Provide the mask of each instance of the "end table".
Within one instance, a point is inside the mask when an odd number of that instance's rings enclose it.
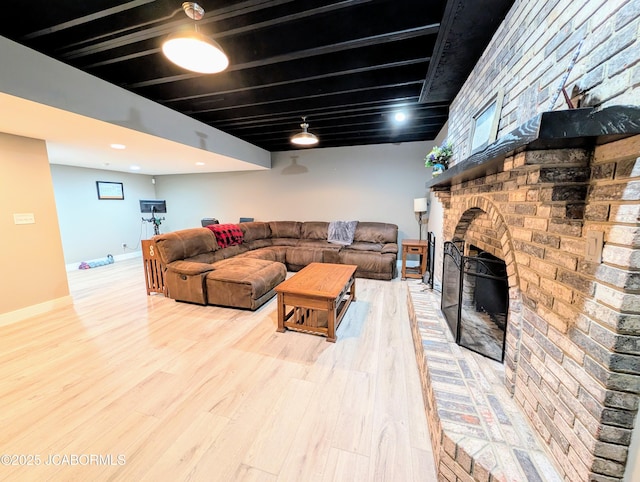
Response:
[[[422,279],[426,269],[428,244],[426,240],[408,239],[404,239],[402,242],[402,271],[401,275],[402,279],[413,278]],[[419,265],[415,267],[407,267],[406,262],[407,254],[417,254],[419,257]]]

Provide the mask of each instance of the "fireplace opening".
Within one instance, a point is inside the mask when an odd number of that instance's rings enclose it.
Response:
[[[469,245],[468,256],[464,256],[464,241],[445,242],[444,246],[441,309],[457,344],[499,362],[503,362],[509,298],[507,270],[505,262],[489,253],[473,245]]]

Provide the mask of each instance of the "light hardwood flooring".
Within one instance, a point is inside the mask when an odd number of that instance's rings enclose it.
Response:
[[[0,328],[0,456],[0,480],[23,481],[63,480],[178,481],[432,481],[436,478],[406,306],[406,285],[400,281],[357,280],[357,301],[351,305],[337,333],[337,343],[327,343],[323,337],[296,332],[276,333],[277,318],[275,298],[256,312],[179,303],[159,295],[146,296],[141,259],[132,259],[93,269],[68,273],[73,305]],[[46,465],[51,454],[54,464]]]

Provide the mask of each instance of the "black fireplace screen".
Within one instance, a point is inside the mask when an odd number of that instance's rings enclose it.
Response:
[[[444,242],[443,268],[441,309],[446,319],[450,329],[457,343],[459,343],[458,333],[462,298],[462,255],[458,246],[453,242]]]
[[[433,289],[434,285],[434,276],[435,254],[435,236],[433,232],[428,232],[427,241],[428,247],[427,252],[427,256],[426,271],[423,277],[423,281],[429,288]]]
[[[471,244],[469,251],[471,256],[463,256],[464,241],[444,242],[443,272],[441,308],[456,342],[460,345],[502,363],[504,356],[505,333],[508,313],[508,283],[505,262]]]

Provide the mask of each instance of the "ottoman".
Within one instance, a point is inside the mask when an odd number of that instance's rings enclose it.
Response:
[[[208,304],[219,305],[237,308],[256,309],[265,303],[275,295],[274,288],[286,278],[286,266],[280,262],[244,257],[235,257],[213,263],[213,271],[208,272],[205,278],[207,298]]]

